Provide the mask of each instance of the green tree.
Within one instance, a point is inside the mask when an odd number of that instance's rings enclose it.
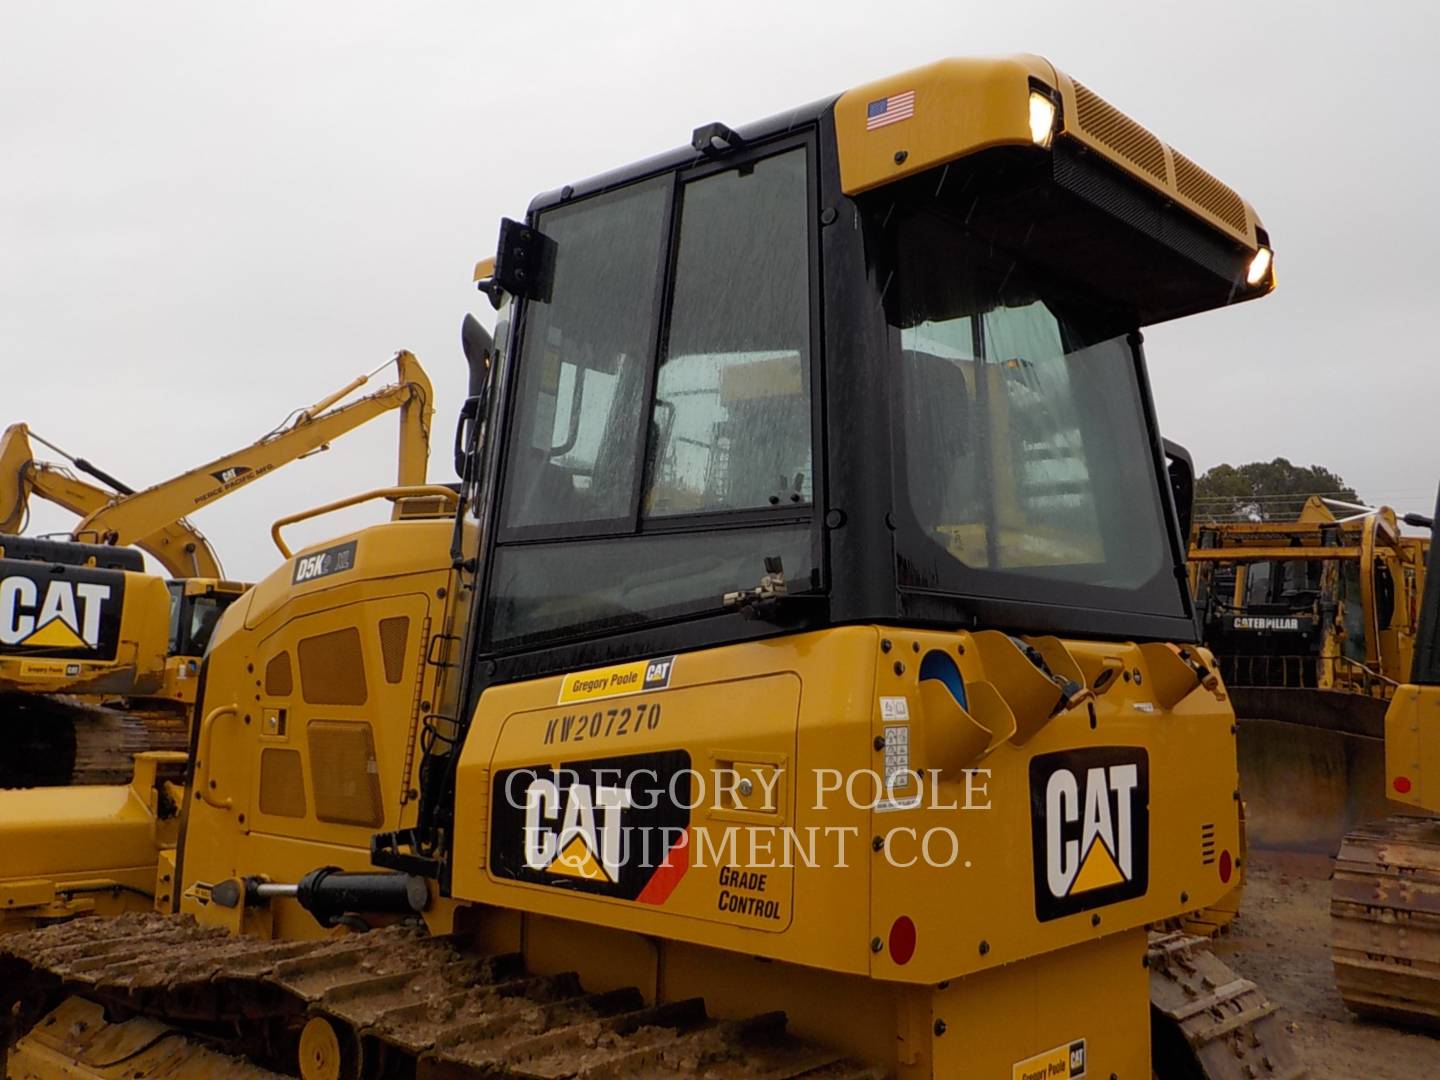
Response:
[[[1257,520],[1266,521],[1282,521],[1296,518],[1309,495],[1320,495],[1352,503],[1362,502],[1357,493],[1336,473],[1320,465],[1298,466],[1282,457],[1269,462],[1253,462],[1236,467],[1227,463],[1214,466],[1199,477],[1196,483],[1195,508],[1197,521]]]

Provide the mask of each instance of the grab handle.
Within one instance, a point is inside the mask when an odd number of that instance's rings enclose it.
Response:
[[[233,799],[213,794],[216,786],[211,765],[211,752],[214,727],[220,718],[227,714],[234,715],[239,712],[234,704],[216,707],[206,715],[201,723],[197,745],[197,756],[194,774],[195,798],[216,809],[229,810],[233,807]]]

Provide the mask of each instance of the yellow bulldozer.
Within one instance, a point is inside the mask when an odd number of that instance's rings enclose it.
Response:
[[[1191,942],[1149,928],[1214,903],[1233,886],[1240,840],[1233,713],[1200,636],[1185,575],[1184,455],[1167,457],[1148,390],[1141,327],[1268,294],[1273,285],[1269,237],[1242,197],[1043,58],[940,61],[744,127],[706,124],[680,149],[537,196],[523,222],[506,221],[479,283],[499,312],[493,345],[467,323],[472,390],[460,417],[461,490],[395,487],[353,497],[395,499],[397,519],[291,553],[276,522],[284,564],[225,611],[210,645],[186,783],[167,782],[151,755],[130,787],[72,790],[59,824],[53,791],[0,792],[0,845],[26,858],[27,882],[0,881],[0,917],[32,928],[0,937],[0,988],[12,1077],[734,1077],[1299,1077],[1271,1006]],[[61,866],[56,837],[65,828],[120,841]]]
[[[393,409],[400,409],[399,484],[425,482],[433,395],[428,377],[411,353],[395,356],[396,382],[342,405],[377,372],[358,377],[250,445],[143,490],[135,491],[84,459],[71,456],[16,423],[0,434],[0,726],[6,738],[0,754],[0,787],[123,782],[130,774],[132,756],[140,750],[186,748],[201,659],[221,613],[247,586],[224,578],[217,552],[186,516],[293,461],[328,447],[330,441]],[[17,535],[25,527],[31,495],[53,502],[82,518],[63,542]],[[48,446],[105,487],[90,483],[65,466],[35,460],[30,440]],[[170,579],[146,573],[141,551],[153,555]]]
[[[1391,694],[1384,719],[1384,774],[1381,795],[1404,810],[1383,822],[1368,822],[1345,837],[1335,861],[1332,888],[1333,955],[1337,987],[1347,1005],[1358,1013],[1404,1024],[1440,1028],[1440,825],[1434,815],[1440,815],[1440,561],[1435,522],[1440,522],[1440,498],[1431,525],[1426,574],[1409,678]]]
[[[1387,815],[1384,783],[1384,716],[1389,702],[1412,668],[1429,538],[1402,533],[1401,523],[1429,529],[1428,517],[1341,503],[1311,495],[1294,521],[1207,522],[1196,525],[1189,554],[1191,580],[1207,646],[1214,652],[1239,720],[1241,786],[1246,798],[1248,839],[1256,848],[1334,853],[1343,834],[1361,822]]]

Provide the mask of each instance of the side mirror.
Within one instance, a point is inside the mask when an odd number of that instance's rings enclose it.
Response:
[[[475,397],[480,395],[488,381],[489,368],[494,354],[493,336],[468,312],[462,322],[461,338],[462,348],[469,370],[468,396]]]
[[[455,430],[453,457],[455,471],[462,479],[466,477],[468,459],[474,447],[476,433],[484,413],[494,348],[492,335],[468,312],[462,321],[461,342],[469,373],[467,398],[462,405]]]
[[[1167,463],[1167,470],[1174,500],[1182,544],[1187,552],[1192,528],[1195,491],[1195,474],[1193,460],[1188,450],[1181,445],[1168,439],[1162,439]]]

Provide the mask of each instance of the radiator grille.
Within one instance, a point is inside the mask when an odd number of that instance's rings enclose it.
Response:
[[[1204,824],[1201,828],[1201,846],[1202,864],[1209,865],[1215,862],[1216,854],[1215,828],[1214,824]]]
[[[288,652],[283,651],[272,657],[265,667],[265,694],[276,697],[289,697],[293,692],[293,676],[291,662]]]
[[[400,683],[403,677],[410,621],[408,617],[402,616],[382,619],[379,623],[379,631],[382,655],[386,681],[391,684]]]
[[[1180,193],[1243,233],[1248,232],[1248,220],[1243,200],[1236,192],[1182,154],[1172,149],[1176,174],[1176,184]]]
[[[320,821],[375,827],[383,823],[380,780],[370,723],[365,722],[314,720],[308,726],[311,780],[314,792],[315,815]]]
[[[306,805],[301,754],[297,750],[269,747],[262,750],[260,775],[259,807],[263,814],[296,818],[305,817]]]
[[[297,648],[303,696],[306,703],[325,705],[363,705],[367,699],[363,652],[359,631],[353,626],[332,632],[302,639]]]
[[[1147,172],[1164,184],[1167,180],[1164,146],[1158,138],[1083,85],[1072,80],[1076,98],[1078,126],[1088,135],[1107,146],[1137,167]]]

